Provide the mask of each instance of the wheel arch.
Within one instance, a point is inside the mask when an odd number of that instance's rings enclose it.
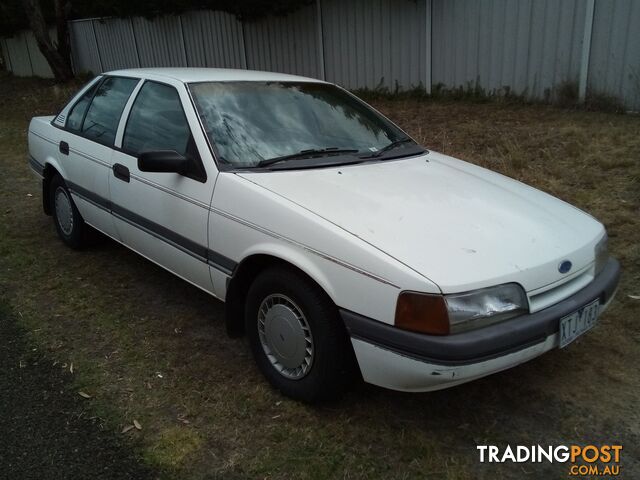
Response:
[[[58,165],[54,166],[51,162],[47,161],[45,164],[43,171],[42,190],[42,200],[44,213],[47,215],[52,215],[52,206],[50,200],[50,190],[51,181],[55,175],[60,175],[64,180],[64,178]]]
[[[225,299],[225,324],[228,335],[232,337],[239,337],[244,335],[244,311],[246,294],[254,278],[261,272],[268,268],[275,266],[280,266],[294,270],[303,275],[312,282],[335,304],[334,296],[330,286],[328,280],[318,269],[306,262],[293,258],[286,258],[282,254],[266,253],[254,253],[247,256],[237,265],[227,283]]]

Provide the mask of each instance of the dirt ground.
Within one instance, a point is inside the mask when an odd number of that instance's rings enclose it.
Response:
[[[20,342],[22,351],[37,348],[37,364],[17,374],[0,375],[0,388],[14,393],[0,397],[8,406],[24,396],[21,439],[12,448],[0,447],[0,475],[29,479],[29,459],[36,451],[59,464],[39,478],[87,476],[113,478],[103,470],[131,472],[131,477],[320,479],[324,478],[473,479],[569,478],[567,464],[479,464],[476,445],[623,444],[620,478],[640,478],[640,301],[629,296],[640,296],[640,117],[504,103],[461,103],[405,99],[371,102],[427,147],[497,170],[563,198],[601,219],[609,230],[610,250],[623,264],[623,277],[616,301],[600,320],[596,329],[564,350],[555,351],[515,369],[448,390],[426,394],[402,394],[359,383],[340,403],[314,408],[288,400],[269,388],[254,366],[244,340],[225,337],[222,304],[110,240],[82,252],[70,251],[56,237],[51,219],[42,213],[39,185],[27,166],[26,129],[31,116],[49,114],[65,103],[74,87],[53,87],[49,82],[0,77],[0,302],[5,306],[0,321],[0,343]],[[69,428],[87,430],[88,439],[76,455],[59,456],[59,443]],[[3,408],[0,435],[5,443],[16,427],[15,414]],[[60,421],[65,412],[91,420],[71,427]],[[30,403],[29,397],[45,391],[57,398]],[[67,462],[80,462],[83,468],[59,474]],[[122,471],[108,464],[118,456],[125,460]],[[104,437],[108,452],[100,456],[97,442]],[[45,441],[35,441],[41,431],[52,433]],[[121,433],[136,420],[140,427]],[[15,364],[22,354],[5,357]],[[37,393],[27,385],[41,385]]]

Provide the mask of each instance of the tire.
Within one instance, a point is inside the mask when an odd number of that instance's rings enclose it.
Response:
[[[89,229],[78,210],[64,181],[60,175],[55,175],[51,181],[49,191],[52,215],[58,235],[65,244],[74,249],[83,249],[87,244]]]
[[[274,387],[288,397],[310,403],[339,399],[351,385],[356,376],[357,369],[354,355],[348,335],[336,307],[327,295],[307,277],[296,270],[278,266],[267,269],[258,275],[250,287],[247,295],[245,313],[245,327],[253,355],[259,369]]]

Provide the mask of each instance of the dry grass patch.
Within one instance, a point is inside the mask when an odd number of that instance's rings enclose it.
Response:
[[[183,426],[172,426],[158,433],[156,441],[152,445],[147,448],[146,457],[151,464],[158,465],[167,468],[176,469],[184,466],[185,461],[191,456],[197,454],[202,447],[203,441],[198,432],[194,429]]]

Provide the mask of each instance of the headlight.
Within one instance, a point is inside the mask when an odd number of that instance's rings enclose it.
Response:
[[[596,244],[595,249],[595,275],[598,275],[602,270],[607,262],[609,257],[608,252],[608,236],[606,232],[605,233],[601,240]]]
[[[445,297],[448,309],[451,332],[454,333],[495,323],[526,313],[528,309],[528,301],[524,290],[518,284],[510,283],[502,285],[461,294],[447,295]]]
[[[467,330],[482,327],[508,319],[528,312],[528,303],[525,291],[517,284],[511,283],[459,294],[447,295],[436,295],[413,292],[403,292],[399,295],[396,308],[395,326],[403,329],[436,335],[445,335],[451,333],[457,333]]]

